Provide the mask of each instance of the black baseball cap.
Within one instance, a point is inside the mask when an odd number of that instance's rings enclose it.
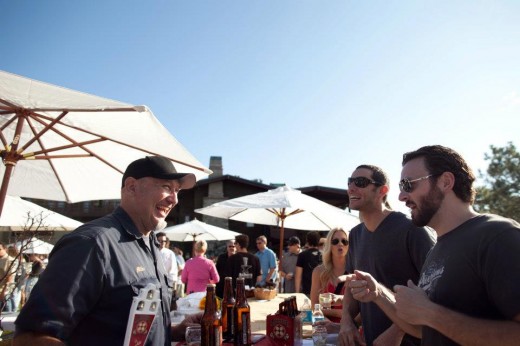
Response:
[[[182,189],[190,189],[195,185],[196,181],[195,175],[191,173],[181,173],[177,172],[172,162],[167,158],[159,156],[146,156],[148,157],[136,160],[129,164],[123,176],[122,185],[123,187],[125,181],[128,177],[132,177],[136,179],[147,177],[170,180],[179,180]]]

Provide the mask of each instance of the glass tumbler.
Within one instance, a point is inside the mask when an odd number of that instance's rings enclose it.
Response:
[[[189,325],[191,326],[187,326],[185,334],[186,344],[189,346],[200,346],[201,344],[201,326],[199,325]]]

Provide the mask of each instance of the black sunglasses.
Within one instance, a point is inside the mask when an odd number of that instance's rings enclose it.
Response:
[[[332,239],[331,242],[332,245],[338,245],[341,240],[341,242],[342,244],[346,246],[347,244],[348,246],[349,242],[347,239],[340,239],[342,240],[336,238],[334,239]]]
[[[402,192],[410,193],[414,190],[414,186],[413,183],[421,181],[438,175],[440,174],[431,174],[429,175],[414,179],[410,179],[406,178],[401,180],[399,183],[399,187]]]
[[[359,188],[364,188],[368,186],[369,184],[373,184],[377,186],[382,186],[383,184],[379,182],[375,181],[365,177],[349,177],[348,180],[348,185],[351,185],[349,184],[354,183],[355,186]]]

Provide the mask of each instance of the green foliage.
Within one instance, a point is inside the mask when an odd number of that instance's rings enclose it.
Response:
[[[477,188],[477,195],[475,203],[475,209],[480,212],[487,213],[493,213],[520,221],[520,154],[512,142],[510,142],[504,147],[500,147],[490,146],[491,154],[485,154],[485,160],[490,162],[486,174],[480,173],[480,177],[484,179],[485,185]]]

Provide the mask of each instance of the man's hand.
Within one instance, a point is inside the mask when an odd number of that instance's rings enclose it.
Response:
[[[340,324],[338,323],[336,323],[326,319],[326,320],[316,322],[317,325],[322,325],[326,327],[328,333],[333,334],[338,334],[340,330]]]
[[[396,285],[394,288],[396,301],[395,305],[397,316],[407,322],[414,325],[425,325],[425,321],[423,319],[427,313],[433,310],[435,304],[430,301],[425,291],[418,287],[409,279],[406,286]]]
[[[202,318],[203,314],[201,311],[201,313],[190,315],[185,316],[185,319],[179,324],[171,327],[172,339],[175,341],[181,341],[185,340],[185,332],[187,327],[191,325],[200,325]]]
[[[364,339],[360,334],[356,326],[351,322],[349,323],[340,323],[340,330],[338,334],[337,345],[340,346],[358,346],[356,345],[366,346],[366,343]]]
[[[353,298],[359,301],[364,303],[371,302],[377,299],[381,294],[378,282],[368,273],[356,270],[355,273],[347,276],[346,284],[348,288],[350,288]]]

